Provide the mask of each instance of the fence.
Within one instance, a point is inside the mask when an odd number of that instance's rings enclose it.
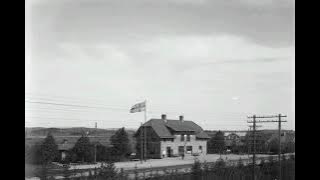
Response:
[[[252,164],[247,161],[238,160],[234,161],[228,161],[227,162],[221,161],[213,163],[201,163],[197,162],[190,167],[186,166],[177,168],[147,169],[138,169],[131,171],[121,172],[115,175],[110,172],[105,173],[103,177],[99,175],[99,171],[97,168],[95,172],[91,172],[86,175],[78,172],[78,177],[66,178],[72,180],[102,180],[109,179],[116,180],[114,179],[125,180],[196,180],[253,180],[252,171]],[[274,157],[270,157],[266,158],[259,158],[258,162],[255,169],[255,175],[257,180],[269,180],[278,179],[279,170],[278,168],[279,162],[274,160],[278,159]],[[282,159],[281,168],[282,180],[295,180],[295,163],[294,156]],[[113,175],[108,176],[107,173],[111,173]]]

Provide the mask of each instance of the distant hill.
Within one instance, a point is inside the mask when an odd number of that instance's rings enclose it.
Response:
[[[87,133],[88,131],[89,135],[96,135],[101,136],[113,134],[115,133],[117,129],[115,128],[109,129],[89,128],[83,127],[63,128],[47,128],[37,127],[33,127],[31,128],[25,128],[25,133],[26,137],[35,136],[46,136],[49,132],[54,136],[80,136]],[[136,131],[132,129],[127,129],[125,130],[129,133],[133,133]]]
[[[86,134],[86,132],[89,132],[88,135],[90,142],[98,142],[105,146],[110,146],[110,137],[115,134],[115,132],[119,129],[103,129],[87,128],[83,127],[65,128],[48,128],[37,127],[33,128],[25,128],[25,142],[26,146],[34,145],[42,142],[49,132],[53,135],[57,144],[59,144],[63,143],[63,141],[67,140],[69,144],[75,144],[78,139],[84,134]],[[133,149],[134,151],[135,143],[135,138],[133,138],[133,136],[135,132],[135,130],[131,129],[126,129],[127,134],[128,132],[130,142]]]

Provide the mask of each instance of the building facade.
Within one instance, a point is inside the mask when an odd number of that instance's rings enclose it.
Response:
[[[162,158],[179,156],[186,155],[198,155],[207,153],[207,141],[209,137],[203,130],[202,128],[192,121],[187,121],[183,119],[183,116],[180,116],[178,120],[170,120],[166,118],[166,115],[162,115],[160,119],[151,119],[140,127],[135,135],[137,142],[137,155],[141,158],[141,154],[146,156],[146,158]]]

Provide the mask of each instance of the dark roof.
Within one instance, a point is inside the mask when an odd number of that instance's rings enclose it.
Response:
[[[153,129],[160,138],[174,138],[173,133],[172,135],[169,129],[173,130],[171,131],[180,132],[193,132],[195,133],[197,138],[203,138],[207,139],[210,138],[203,130],[202,128],[192,121],[188,121],[186,120],[182,121],[178,120],[166,120],[166,122],[162,119],[151,119],[144,124],[141,126],[148,127],[152,127]]]
[[[69,150],[73,148],[74,144],[58,144],[58,150]]]
[[[225,140],[225,146],[231,146],[232,144],[232,140]]]
[[[165,125],[169,128],[173,129],[175,131],[188,131],[195,132],[197,128],[198,127],[195,127],[196,124],[191,121],[187,121],[173,120],[167,120],[167,123]]]

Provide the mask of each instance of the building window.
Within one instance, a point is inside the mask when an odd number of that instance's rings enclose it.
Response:
[[[192,146],[187,146],[186,149],[187,153],[190,153],[191,155],[192,151]]]
[[[181,137],[181,141],[184,141],[184,135],[182,133]]]
[[[180,155],[184,154],[184,146],[179,146],[178,149],[179,156]]]
[[[199,150],[201,154],[202,152],[202,146],[199,146]]]
[[[187,141],[190,141],[190,135],[187,135]]]

